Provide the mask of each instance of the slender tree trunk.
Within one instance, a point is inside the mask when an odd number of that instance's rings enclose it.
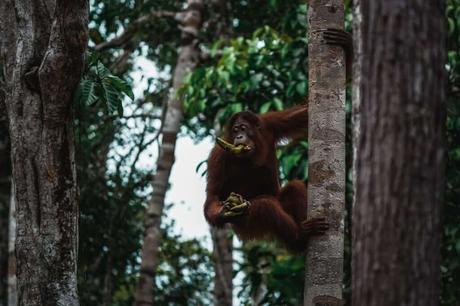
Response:
[[[3,0],[0,14],[1,50],[6,77],[6,106],[8,115],[16,206],[17,230],[16,244],[18,299],[19,305],[78,305],[76,268],[77,250],[77,221],[78,213],[71,110],[74,91],[80,79],[83,66],[83,57],[87,42],[88,4],[86,0],[64,1]]]
[[[213,244],[213,261],[215,273],[214,280],[214,305],[219,306],[232,306],[233,275],[233,236],[229,226],[221,229],[211,228],[211,233]]]
[[[353,217],[353,279],[352,283],[353,305],[382,306],[393,305],[418,306],[439,305],[440,287],[440,263],[441,226],[440,213],[445,185],[445,96],[446,74],[444,69],[446,49],[445,44],[446,34],[443,5],[441,1],[404,0],[394,1],[381,1],[362,1],[356,20],[362,41],[362,51],[360,63],[359,101],[361,113],[359,123],[360,133],[357,137],[356,172],[356,198]]]
[[[113,286],[114,288],[113,282],[114,282],[112,270],[113,270],[113,251],[111,247],[110,246],[107,256],[107,261],[105,267],[105,273],[103,282],[102,299],[102,305],[105,306],[111,306],[112,304]]]
[[[155,175],[153,179],[153,193],[146,212],[145,229],[140,272],[140,277],[135,295],[135,305],[140,306],[144,306],[153,305],[153,285],[155,273],[158,263],[159,248],[161,240],[161,233],[160,229],[161,221],[164,205],[165,195],[169,185],[169,178],[174,161],[175,147],[176,141],[183,115],[183,109],[181,97],[178,96],[178,89],[182,86],[185,76],[194,70],[198,64],[200,52],[198,46],[198,40],[197,35],[201,28],[203,9],[203,5],[202,0],[187,0],[187,8],[183,15],[181,22],[182,38],[182,46],[179,53],[178,58],[173,77],[173,87],[170,93],[167,103],[167,109],[162,132],[162,142],[157,163],[157,167]]]
[[[330,223],[330,229],[326,235],[312,238],[309,243],[307,250],[306,267],[306,278],[304,296],[304,305],[341,305],[342,299],[343,255],[344,244],[343,231],[343,218],[345,198],[345,67],[344,51],[339,47],[326,45],[322,42],[322,35],[321,30],[332,28],[342,29],[344,21],[343,1],[335,0],[311,0],[308,12],[309,44],[309,174],[308,189],[308,214],[309,218],[325,215]]]
[[[8,129],[6,123],[0,115],[0,306],[4,306],[7,305],[7,299],[8,259],[8,229],[10,200],[11,182],[11,174],[10,151],[8,132]],[[0,103],[3,103],[1,96],[0,98]]]
[[[213,243],[213,262],[215,275],[214,276],[214,306],[233,306],[233,234],[231,226],[227,225],[221,228],[211,227],[211,235]],[[231,1],[223,0],[210,0],[210,11],[207,27],[212,30],[214,41],[221,40],[229,40],[233,34],[232,20],[231,15]],[[220,128],[216,125],[215,130],[216,134],[220,134]]]
[[[16,306],[18,300],[17,295],[18,295],[17,291],[16,262],[15,248],[16,236],[16,204],[15,197],[14,184],[11,184],[9,220],[9,226],[8,249],[8,277],[7,281],[8,289],[8,306]]]

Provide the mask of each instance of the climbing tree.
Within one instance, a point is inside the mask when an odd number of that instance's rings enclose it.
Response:
[[[343,229],[343,216],[345,200],[345,64],[343,51],[340,47],[327,45],[323,43],[321,31],[328,28],[343,29],[344,22],[343,2],[338,0],[331,1],[319,0],[310,1],[308,13],[309,61],[309,120],[308,135],[309,145],[308,214],[309,218],[324,215],[330,223],[330,229],[326,235],[319,237],[314,237],[309,241],[306,260],[306,276],[304,298],[304,306],[321,305],[339,305],[342,295],[344,234]]]

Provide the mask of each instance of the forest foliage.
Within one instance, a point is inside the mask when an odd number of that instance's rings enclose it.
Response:
[[[170,86],[170,76],[177,58],[177,51],[180,45],[180,33],[173,21],[161,18],[136,28],[130,26],[133,21],[153,10],[181,10],[184,1],[159,0],[155,1],[92,1],[90,31],[90,50],[100,43],[111,39],[128,27],[134,33],[130,43],[122,47],[93,53],[89,58],[87,73],[81,82],[76,98],[80,103],[77,109],[77,144],[78,152],[81,213],[79,271],[79,289],[82,305],[131,305],[139,266],[139,253],[143,227],[143,214],[148,197],[153,169],[139,166],[139,160],[157,142],[163,111],[163,103]],[[215,133],[232,113],[245,109],[262,113],[271,110],[279,110],[304,101],[308,89],[307,70],[306,7],[303,1],[243,1],[232,1],[231,15],[233,19],[232,38],[214,41],[210,26],[205,23],[200,38],[201,48],[210,53],[210,58],[193,73],[188,76],[180,93],[184,100],[185,114],[183,134],[198,140]],[[447,71],[449,75],[447,128],[448,134],[448,183],[446,193],[442,271],[443,305],[454,305],[460,298],[460,156],[460,0],[448,0],[446,16],[449,31]],[[197,240],[186,240],[174,233],[174,221],[167,218],[167,209],[162,227],[164,237],[161,247],[160,264],[155,284],[155,303],[167,305],[209,305],[212,297],[211,255],[203,243]],[[300,257],[292,256],[271,243],[252,243],[241,246],[235,272],[245,285],[236,289],[239,299],[249,305],[252,294],[263,284],[266,288],[264,302],[268,305],[298,305],[302,297],[304,260]],[[282,181],[295,178],[307,180],[307,142],[301,142],[294,145],[283,146],[278,150]],[[133,82],[132,73],[141,70],[135,63],[139,56],[154,63],[159,71],[156,77],[144,76],[142,92],[134,96],[130,89],[140,85]],[[119,61],[124,52],[130,52],[129,60],[121,66]],[[351,188],[347,188],[347,202],[351,199]],[[347,10],[347,26],[351,19],[351,12]]]

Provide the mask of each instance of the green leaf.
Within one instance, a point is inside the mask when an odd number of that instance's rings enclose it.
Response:
[[[263,75],[261,73],[257,73],[257,74],[252,75],[250,79],[252,84],[252,87],[255,88],[257,87],[262,80],[263,79]]]
[[[453,19],[449,17],[447,18],[448,24],[448,32],[449,34],[453,34],[453,33],[455,29],[455,23]]]
[[[278,98],[274,98],[273,102],[276,109],[276,110],[281,111],[279,110],[283,110],[283,105],[282,101]]]
[[[102,80],[103,94],[108,110],[110,114],[114,114],[119,113],[117,114],[121,117],[123,114],[122,104],[121,101],[120,96],[116,89],[108,82],[107,83],[107,79],[103,79],[105,80]]]
[[[230,78],[230,75],[228,71],[222,70],[219,69],[218,72],[219,77],[224,81],[222,83],[228,82]]]
[[[264,103],[260,108],[260,113],[265,113],[269,110],[272,103],[271,101]]]
[[[287,155],[282,161],[282,165],[285,173],[287,176],[297,164],[301,156],[298,154]]]
[[[95,104],[97,102],[98,98],[96,94],[96,85],[98,84],[91,80],[89,80],[85,79],[81,81],[79,85],[80,89],[80,101],[86,105],[90,106]]]
[[[100,54],[96,52],[93,52],[87,51],[85,55],[86,59],[86,61],[88,64],[88,66],[92,66],[96,65],[96,64],[99,60]]]
[[[456,249],[456,250],[459,254],[460,252],[460,241],[459,239],[456,243],[456,247],[455,245]]]
[[[307,91],[307,83],[305,82],[300,82],[298,83],[297,83],[296,87],[296,91],[297,91],[299,95],[303,96],[306,95]]]
[[[106,77],[111,74],[110,70],[106,67],[99,61],[97,64],[96,69],[98,76],[102,79]]]
[[[106,77],[110,84],[115,88],[120,91],[124,93],[132,100],[134,100],[134,95],[132,91],[131,86],[125,81],[116,76],[112,75],[107,75]]]
[[[229,107],[229,108],[233,114],[234,113],[241,112],[243,109],[243,107],[241,103],[232,103]]]
[[[298,6],[298,12],[304,14],[308,13],[307,12],[307,6],[306,4],[302,4]]]
[[[282,81],[277,80],[274,82],[277,87],[282,90],[284,89],[284,83],[280,82]]]
[[[117,112],[119,117],[123,117],[124,113],[123,104],[122,106],[122,101],[120,100],[117,107]]]

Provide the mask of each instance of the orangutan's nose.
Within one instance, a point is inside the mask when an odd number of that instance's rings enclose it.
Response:
[[[247,138],[244,134],[240,134],[236,135],[236,136],[234,140],[234,145],[246,144]]]

